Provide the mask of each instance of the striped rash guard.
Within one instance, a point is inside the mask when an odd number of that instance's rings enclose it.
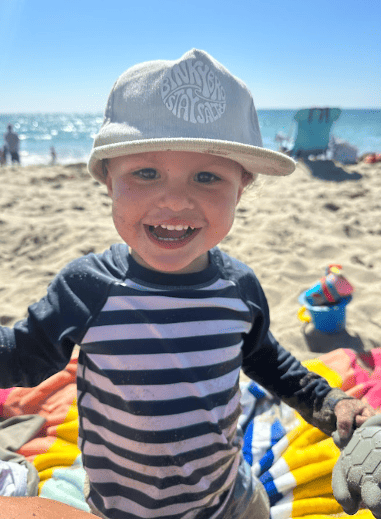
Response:
[[[268,306],[260,284],[251,269],[216,248],[209,252],[209,267],[203,272],[179,275],[151,271],[137,264],[129,254],[127,245],[117,244],[101,255],[91,254],[74,261],[61,271],[51,284],[45,297],[29,308],[28,318],[16,324],[14,328],[0,328],[0,380],[3,387],[18,385],[34,386],[66,366],[75,344],[80,344],[77,378],[79,423],[79,445],[90,484],[89,501],[106,516],[121,519],[155,518],[168,519],[220,518],[231,495],[241,457],[241,435],[236,434],[240,410],[239,369],[295,407],[308,419],[331,389],[324,379],[312,374],[278,344],[269,332]],[[310,382],[303,388],[307,375]]]

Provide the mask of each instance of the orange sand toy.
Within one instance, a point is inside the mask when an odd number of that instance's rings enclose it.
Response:
[[[349,282],[342,274],[342,265],[331,264],[326,268],[325,276],[321,278],[319,282],[305,292],[305,296],[306,300],[310,305],[315,306],[328,305],[340,302],[344,298],[350,296],[354,290],[353,286]]]

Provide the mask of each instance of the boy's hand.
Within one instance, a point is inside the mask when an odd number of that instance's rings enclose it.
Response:
[[[337,430],[338,436],[334,437],[336,443],[337,437],[341,446],[350,439],[355,429],[359,427],[369,418],[377,414],[377,412],[368,404],[358,399],[352,399],[345,399],[338,402],[334,408],[334,412],[337,420]]]

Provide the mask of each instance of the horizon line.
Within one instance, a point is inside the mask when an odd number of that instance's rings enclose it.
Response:
[[[104,110],[97,111],[91,110],[64,110],[44,111],[38,110],[40,111],[26,111],[4,112],[0,112],[0,117],[5,116],[27,114],[27,115],[50,114],[64,114],[79,113],[84,114],[103,115]],[[276,107],[270,108],[256,107],[256,111],[268,111],[275,110],[292,111],[296,111],[305,108],[327,108],[322,106],[302,106],[298,107]],[[376,111],[381,110],[381,106],[377,107],[337,107],[343,110],[370,110]],[[334,106],[328,106],[328,108],[334,108]]]

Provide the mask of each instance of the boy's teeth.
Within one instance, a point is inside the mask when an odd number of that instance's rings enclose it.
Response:
[[[153,226],[149,226],[150,231],[158,240],[163,241],[178,241],[183,240],[191,235],[195,230],[195,228],[190,226],[180,224],[178,225],[172,225],[161,224]]]
[[[169,225],[161,224],[160,227],[161,227],[168,230],[178,230],[176,231],[187,230],[188,228],[188,226],[183,225],[179,225],[173,226],[175,225]]]

